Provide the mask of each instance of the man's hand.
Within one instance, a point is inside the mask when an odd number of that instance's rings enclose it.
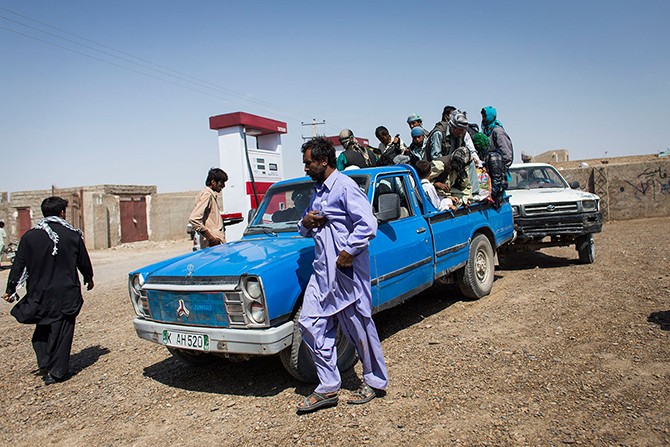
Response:
[[[7,293],[3,294],[2,298],[9,303],[13,303],[19,300],[20,298],[16,293],[15,291],[14,293],[10,294]]]
[[[211,236],[213,237],[211,237],[207,238],[208,244],[208,246],[214,246],[222,244],[223,242],[220,238]]]
[[[317,211],[311,210],[303,217],[302,221],[302,225],[307,229],[311,229],[323,226],[326,222],[327,219],[323,216]]]
[[[353,265],[353,261],[354,257],[346,251],[342,250],[339,254],[338,259],[337,257],[336,264],[339,269],[350,267]]]
[[[94,282],[92,278],[88,278],[90,279],[84,279],[84,283],[87,287],[86,286],[86,290],[90,291],[91,290],[94,288]]]
[[[208,244],[208,246],[214,246],[222,244],[224,241],[222,240],[218,237],[212,234],[208,229],[203,229],[205,230],[201,231],[201,235],[207,240]]]
[[[449,185],[446,184],[441,182],[434,182],[434,184],[433,184],[436,189],[446,192],[450,192],[450,188]]]

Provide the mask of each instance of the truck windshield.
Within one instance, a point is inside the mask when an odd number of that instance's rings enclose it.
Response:
[[[542,166],[529,166],[527,167],[516,167],[509,170],[511,180],[508,186],[508,190],[532,189],[541,188],[570,188],[560,174],[552,167]]]
[[[270,188],[262,200],[261,205],[244,234],[265,234],[281,232],[293,232],[297,231],[296,225],[300,220],[309,204],[311,195],[313,191],[313,182],[306,180],[305,182],[295,183]],[[350,176],[355,180],[363,192],[367,193],[369,176]]]
[[[262,201],[261,205],[251,223],[247,228],[246,233],[267,233],[269,230],[273,232],[280,232],[297,231],[296,226],[297,222],[301,219],[304,212],[309,205],[311,195],[313,188],[313,182],[303,182],[271,188],[266,194]]]

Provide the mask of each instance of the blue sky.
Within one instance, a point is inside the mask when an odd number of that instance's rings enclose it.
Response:
[[[670,1],[621,1],[397,2],[215,1],[52,1],[0,0],[0,192],[113,183],[157,185],[160,192],[200,190],[207,168],[219,165],[216,132],[208,128],[208,117],[240,110],[287,122],[289,133],[282,138],[288,175],[302,175],[299,147],[310,129],[300,122],[327,121],[318,131],[334,136],[344,126],[377,145],[373,130],[381,124],[410,141],[406,118],[412,111],[421,114],[428,129],[439,119],[442,108],[449,103],[467,111],[471,120],[478,122],[481,107],[492,104],[513,141],[517,161],[522,151],[533,155],[556,148],[568,148],[572,159],[656,153],[670,146],[666,124],[670,90],[670,41],[667,30]]]

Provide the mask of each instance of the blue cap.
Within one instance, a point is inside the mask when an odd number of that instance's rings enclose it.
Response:
[[[407,123],[410,123],[416,121],[422,121],[422,120],[421,116],[416,113],[413,113],[407,117]]]
[[[424,130],[422,127],[418,126],[411,129],[411,137],[417,137],[421,135],[424,135]]]

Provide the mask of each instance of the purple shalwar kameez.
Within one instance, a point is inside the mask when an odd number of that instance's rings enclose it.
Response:
[[[337,365],[337,356],[335,342],[338,324],[350,343],[355,346],[363,368],[363,381],[375,389],[386,389],[388,385],[388,376],[377,331],[371,316],[371,296],[369,242],[376,234],[377,222],[369,202],[354,180],[336,170],[322,183],[316,183],[308,210],[319,211],[326,219],[326,223],[319,228],[307,229],[299,221],[298,228],[301,235],[314,238],[315,244],[315,259],[313,263],[314,270],[306,289],[299,322],[303,339],[312,353],[320,383],[315,391],[321,393],[337,392],[342,384]],[[353,256],[353,266],[340,270],[335,263],[342,249]]]

